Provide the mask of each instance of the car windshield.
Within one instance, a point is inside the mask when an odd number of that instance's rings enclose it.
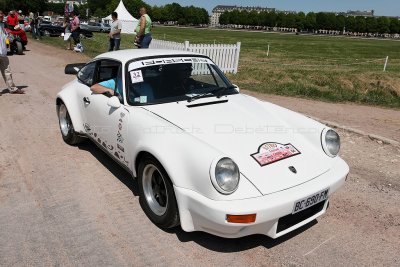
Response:
[[[194,58],[190,57],[184,58],[167,58],[136,61],[129,64],[127,70],[127,96],[129,105],[143,105],[183,101],[192,101],[196,99],[201,98],[234,94],[238,93],[221,71],[212,61],[206,58]]]

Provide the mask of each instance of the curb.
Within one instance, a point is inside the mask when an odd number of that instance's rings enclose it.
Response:
[[[331,127],[336,128],[342,129],[346,131],[354,133],[370,138],[371,140],[375,140],[380,141],[385,144],[387,144],[395,146],[400,147],[400,142],[381,136],[373,134],[369,134],[361,130],[356,129],[349,127],[340,125],[340,124],[334,122],[321,120],[317,118],[313,117],[309,117],[324,124]]]

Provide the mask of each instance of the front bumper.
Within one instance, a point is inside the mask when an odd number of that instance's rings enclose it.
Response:
[[[338,158],[335,165],[327,172],[301,185],[278,192],[260,197],[247,199],[228,201],[218,201],[207,198],[196,192],[191,190],[178,187],[174,187],[180,215],[181,227],[185,232],[202,231],[219,236],[229,238],[236,238],[254,234],[261,234],[266,235],[272,238],[276,238],[286,234],[310,222],[325,213],[329,201],[329,197],[317,213],[284,230],[278,231],[278,221],[279,219],[292,213],[294,203],[299,200],[326,188],[329,188],[329,196],[340,188],[344,183],[349,170],[349,167],[342,159]],[[256,213],[256,222],[248,224],[228,223],[226,220],[226,214],[242,215]]]

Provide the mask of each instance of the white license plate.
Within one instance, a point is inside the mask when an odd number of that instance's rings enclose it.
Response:
[[[327,189],[325,189],[317,193],[302,199],[296,202],[295,202],[292,213],[293,214],[297,213],[315,205],[321,202],[326,200],[328,197],[329,188]]]

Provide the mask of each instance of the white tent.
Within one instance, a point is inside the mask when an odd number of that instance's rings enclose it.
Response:
[[[132,16],[128,11],[123,3],[123,1],[121,0],[118,6],[115,11],[118,15],[118,19],[122,24],[122,33],[133,34],[135,29],[136,28],[139,21]],[[103,23],[107,23],[111,25],[112,21],[111,14],[107,17],[102,19]]]

